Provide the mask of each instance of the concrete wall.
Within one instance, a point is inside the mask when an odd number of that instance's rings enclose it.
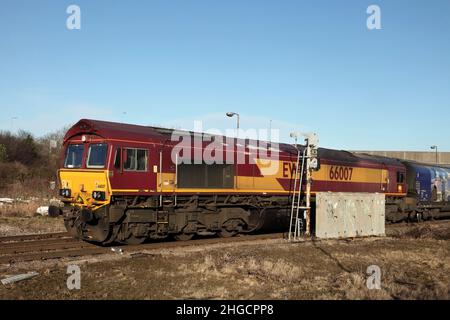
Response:
[[[435,164],[436,162],[436,153],[434,152],[405,151],[352,151],[358,153],[365,153],[369,154],[389,157],[401,159],[410,160],[426,163]],[[450,152],[438,152],[438,163],[441,164],[450,165]]]
[[[315,233],[318,238],[343,238],[365,236],[385,236],[385,195],[377,193],[350,193],[318,192],[316,195],[316,228]]]

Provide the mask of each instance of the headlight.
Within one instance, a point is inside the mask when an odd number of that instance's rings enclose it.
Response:
[[[96,200],[101,201],[105,201],[106,195],[105,197],[105,192],[101,191],[95,191],[92,193],[92,197]]]
[[[71,190],[69,189],[60,189],[60,193],[59,191],[60,196],[67,198],[70,198],[71,196]]]

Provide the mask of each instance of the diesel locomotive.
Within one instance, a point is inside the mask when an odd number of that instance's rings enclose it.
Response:
[[[64,207],[50,207],[51,216],[63,215],[66,228],[75,237],[104,244],[117,241],[129,244],[139,244],[148,239],[161,239],[172,237],[178,240],[188,240],[197,235],[216,235],[222,237],[230,237],[240,233],[248,233],[277,225],[286,225],[289,216],[296,172],[297,157],[303,146],[290,145],[210,135],[206,140],[204,134],[177,130],[83,119],[69,129],[64,139],[64,149],[58,174],[61,197]],[[382,193],[386,195],[386,218],[390,223],[413,219],[426,219],[446,216],[450,210],[450,168],[430,166],[383,157],[318,148],[319,169],[312,174],[311,194],[314,207],[314,195],[318,192],[361,192]],[[206,161],[202,156],[206,153],[229,161]],[[177,149],[184,138],[188,143],[181,149]],[[267,173],[268,162],[274,171]],[[216,148],[210,149],[212,140]],[[195,141],[200,136],[200,144]]]

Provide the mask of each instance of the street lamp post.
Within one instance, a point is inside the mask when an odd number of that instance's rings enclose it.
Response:
[[[438,159],[438,146],[436,145],[434,145],[430,147],[432,150],[435,150],[436,158],[436,164],[440,163],[439,162]]]
[[[226,115],[231,118],[232,117],[236,115],[237,117],[237,133],[236,137],[238,137],[238,135],[240,127],[240,115],[238,113],[232,112],[227,112]]]

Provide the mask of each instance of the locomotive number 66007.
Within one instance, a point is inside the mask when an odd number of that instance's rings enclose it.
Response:
[[[348,181],[352,180],[353,173],[353,169],[352,167],[332,166],[330,167],[329,176],[330,180],[337,180]]]

